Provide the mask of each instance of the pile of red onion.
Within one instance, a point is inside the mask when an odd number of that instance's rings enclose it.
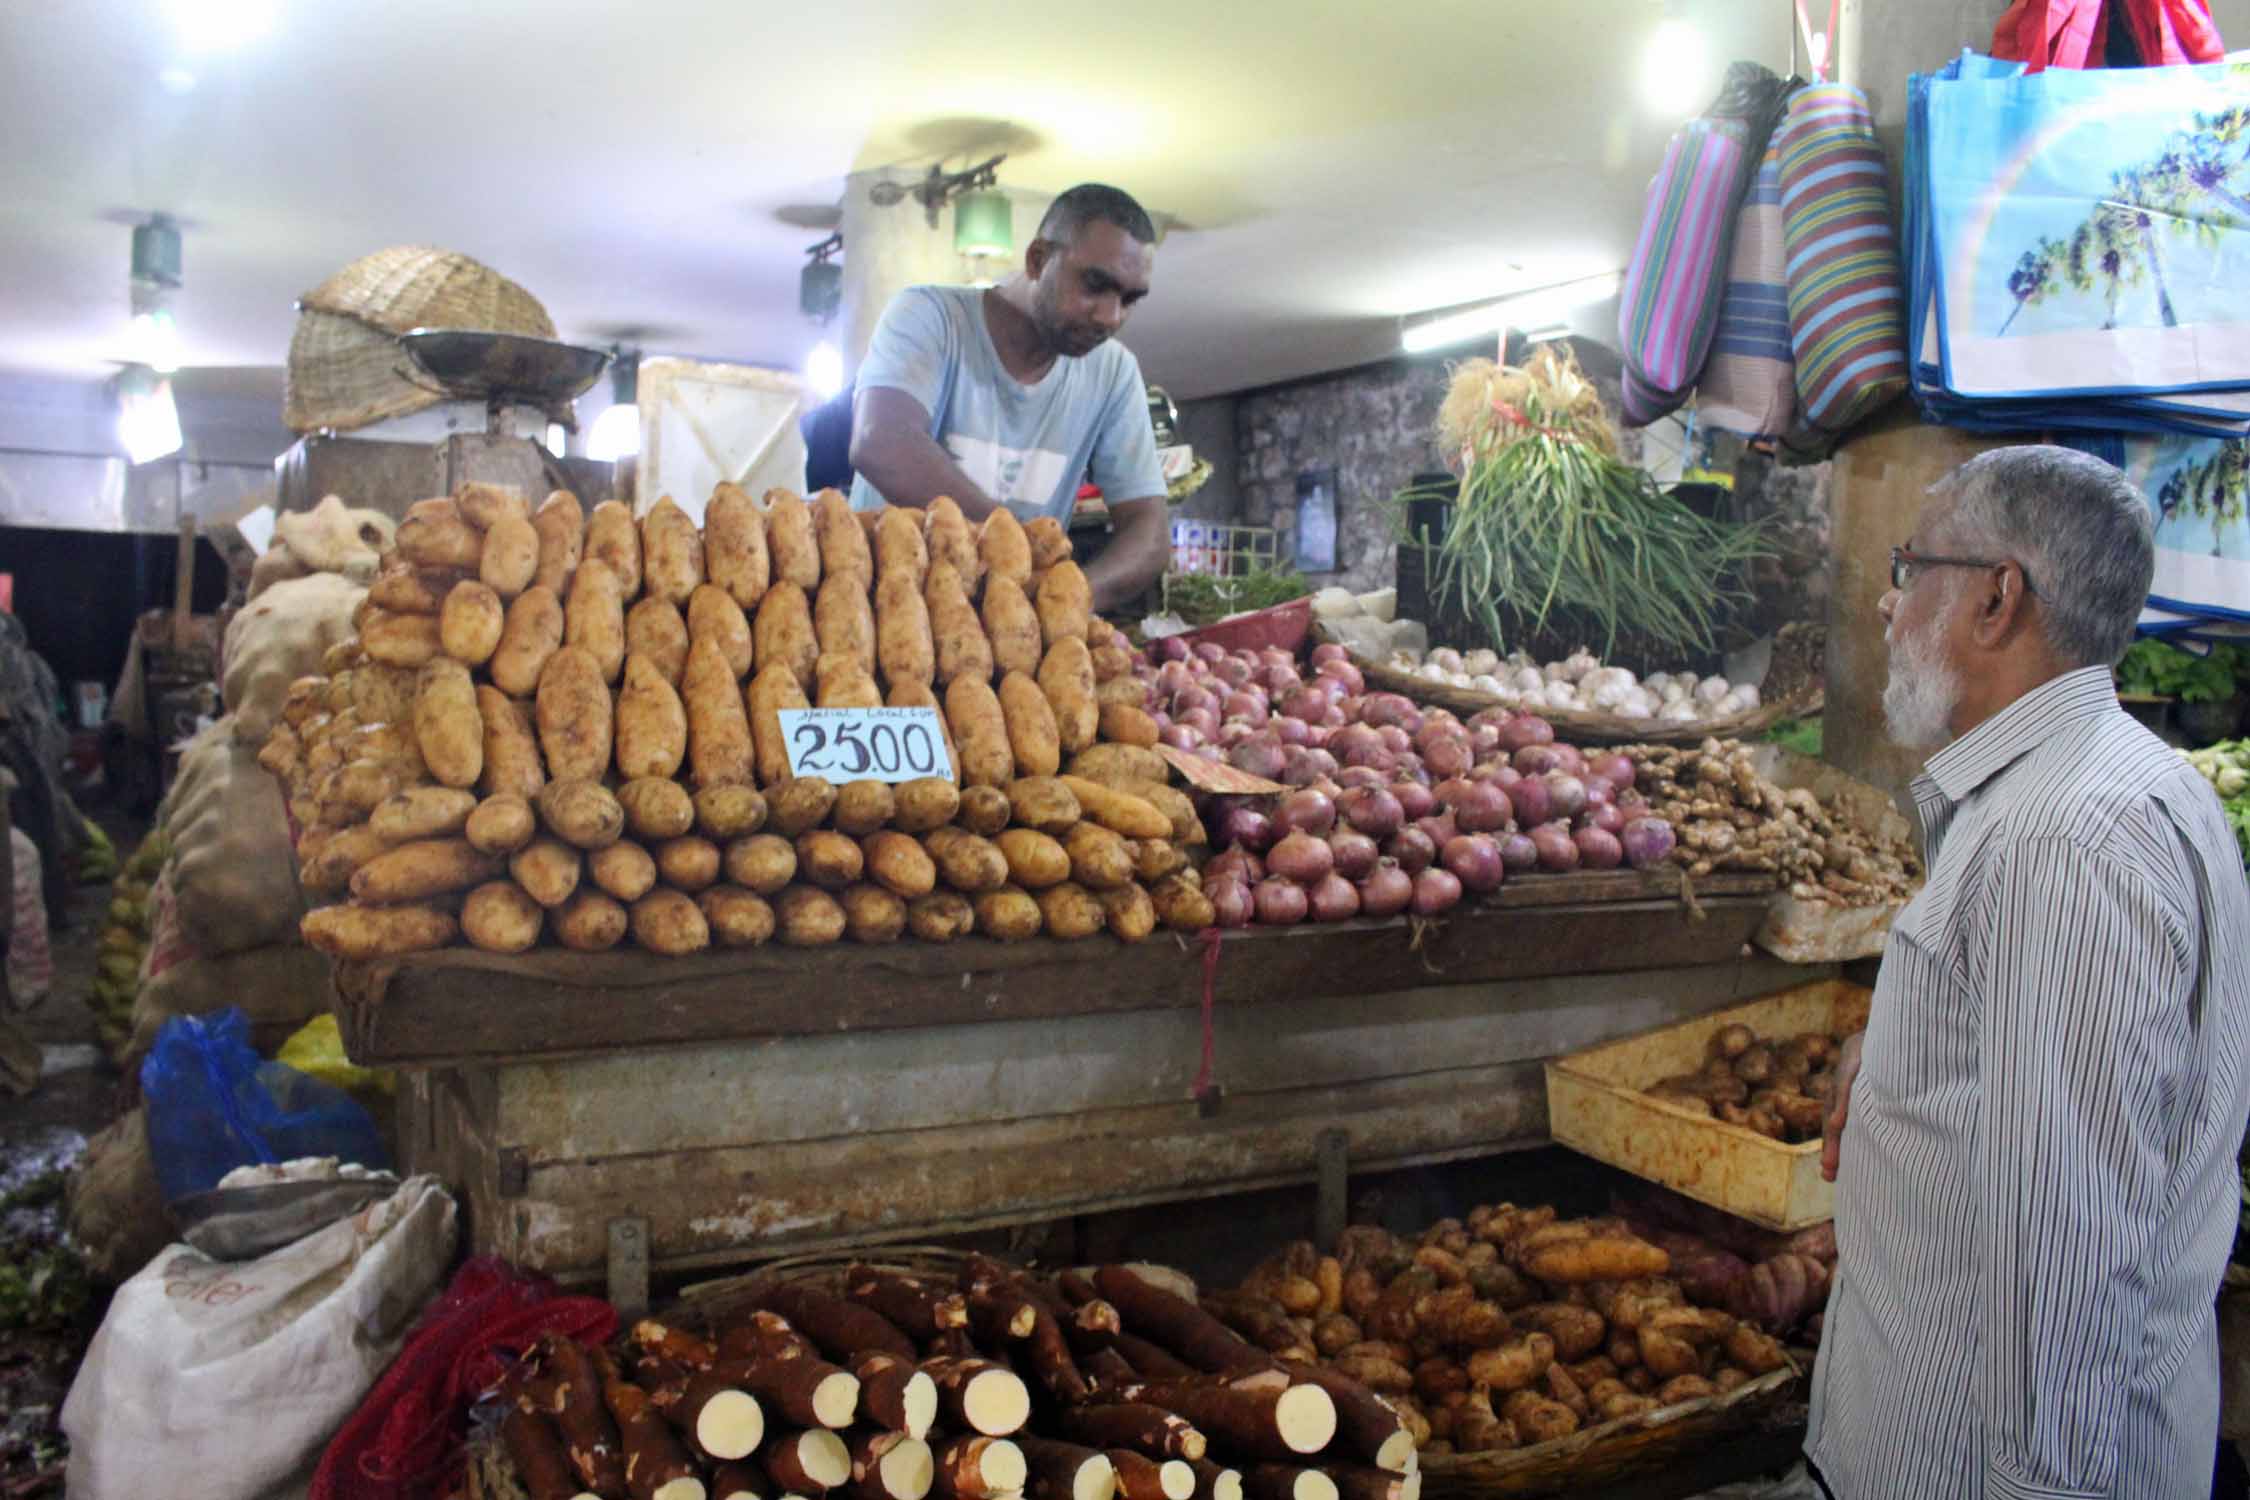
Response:
[[[1231,654],[1214,645],[1165,640],[1150,646],[1155,663],[1139,666],[1164,743],[1290,786],[1284,797],[1209,797],[1202,811],[1217,853],[1203,871],[1205,887],[1223,927],[1443,913],[1471,894],[1491,893],[1512,873],[1649,867],[1667,861],[1675,845],[1670,824],[1647,813],[1629,757],[1557,743],[1551,725],[1534,715],[1488,708],[1465,723],[1443,708],[1421,706],[1399,694],[1371,692],[1341,646],[1315,647],[1307,680],[1292,654],[1275,648]]]

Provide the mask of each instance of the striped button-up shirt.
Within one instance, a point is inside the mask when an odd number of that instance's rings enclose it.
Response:
[[[1932,757],[1914,789],[1925,832],[1927,885],[1894,922],[1881,969],[1841,1156],[1836,1221],[1840,1260],[1815,1373],[1808,1453],[1841,1500],[2208,1496],[2219,1400],[2213,1299],[2235,1235],[2240,1192],[2236,1160],[2250,1106],[2250,904],[2240,855],[2210,787],[2177,755],[2120,711],[2106,671],[2088,668],[2045,683]]]

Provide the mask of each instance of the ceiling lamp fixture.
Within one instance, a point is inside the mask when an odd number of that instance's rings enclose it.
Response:
[[[1425,353],[1500,333],[1503,329],[1530,327],[1551,338],[1568,332],[1567,321],[1573,312],[1615,295],[1622,283],[1622,271],[1612,271],[1523,291],[1407,326],[1402,332],[1402,347],[1406,353]]]
[[[843,271],[836,258],[842,254],[843,240],[840,231],[807,248],[808,262],[800,272],[800,310],[809,319],[819,324],[826,324],[840,307]]]
[[[870,186],[870,200],[878,206],[892,206],[911,198],[923,204],[930,228],[937,229],[941,210],[948,202],[953,203],[955,251],[974,258],[1003,258],[1013,254],[1012,203],[997,186],[997,168],[1005,159],[1004,153],[958,172],[948,173],[934,163],[924,180],[910,188],[891,181],[879,181]]]
[[[279,0],[167,0],[164,6],[181,47],[189,53],[215,53],[234,50],[260,38],[271,29],[279,13]]]
[[[168,377],[180,367],[180,342],[170,303],[182,283],[181,235],[175,221],[160,212],[132,230],[129,290],[132,316],[128,334],[130,360]]]
[[[805,362],[804,378],[813,395],[823,404],[838,395],[843,387],[843,367],[841,354],[831,342],[823,340],[810,351]]]
[[[1713,92],[1715,82],[1710,45],[1704,31],[1688,18],[1683,0],[1665,0],[1662,16],[1647,43],[1641,59],[1641,87],[1645,104],[1654,113],[1665,118],[1683,118],[1693,113]]]
[[[613,345],[611,370],[612,404],[598,415],[587,434],[586,457],[598,462],[615,462],[636,456],[639,448],[640,424],[637,406],[637,374],[640,352]]]
[[[128,365],[116,379],[115,392],[119,408],[117,435],[131,464],[146,464],[179,451],[184,442],[170,381],[144,365]]]

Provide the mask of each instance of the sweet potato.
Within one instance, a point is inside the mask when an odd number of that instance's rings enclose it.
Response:
[[[1466,1362],[1472,1382],[1496,1391],[1511,1392],[1528,1388],[1543,1377],[1546,1370],[1554,1361],[1556,1352],[1554,1341],[1545,1333],[1535,1331],[1521,1334],[1495,1347],[1473,1352]]]
[[[1030,584],[1033,568],[1031,548],[1022,526],[1013,514],[1003,508],[990,514],[980,526],[977,540],[980,559],[987,578],[988,591],[992,581],[1004,577],[1020,591]]]
[[[900,572],[912,577],[918,587],[922,586],[929,568],[929,557],[923,530],[924,514],[910,508],[886,506],[876,515],[874,541],[876,576]]]
[[[811,707],[800,678],[785,664],[768,660],[752,679],[746,694],[750,729],[753,738],[756,776],[760,786],[770,789],[790,780],[787,742],[778,715],[781,710]]]
[[[842,576],[858,577],[860,590],[864,595],[875,575],[867,531],[843,494],[833,489],[823,489],[813,500],[811,506],[816,540],[819,547],[823,584]]]
[[[646,658],[675,688],[680,681],[690,644],[690,633],[680,611],[666,600],[645,596],[628,610],[625,617],[625,644],[627,657],[638,655]]]
[[[980,614],[996,670],[1035,673],[1045,653],[1038,615],[1018,584],[1006,574],[992,574],[987,580]]]
[[[1015,757],[1001,703],[988,684],[972,678],[957,678],[946,690],[945,715],[960,756],[961,779],[965,785],[1002,788],[1013,779]]]
[[[534,585],[511,602],[506,613],[501,639],[487,665],[494,686],[512,698],[531,696],[550,657],[562,645],[566,622],[564,609],[555,593],[542,585]]]
[[[958,572],[951,563],[939,563],[930,569],[922,590],[934,638],[936,681],[944,685],[963,675],[991,679],[995,667],[991,644]]]
[[[1171,772],[1169,764],[1155,750],[1125,744],[1099,743],[1073,757],[1067,768],[1070,774],[1123,790],[1138,782],[1168,783]]]
[[[610,571],[621,599],[632,599],[643,590],[643,562],[640,533],[629,508],[622,502],[613,500],[598,503],[589,514],[581,569],[598,561]]]
[[[818,650],[821,656],[840,656],[854,661],[865,674],[873,675],[877,662],[876,622],[866,583],[855,574],[827,575],[815,600],[814,619]]]
[[[1016,772],[1024,776],[1052,776],[1060,767],[1058,731],[1052,709],[1035,680],[1022,672],[1008,672],[1002,679],[997,692]]]
[[[692,592],[687,603],[685,625],[687,639],[708,638],[718,645],[738,681],[748,675],[754,663],[754,639],[749,620],[728,592],[716,584],[706,582]]]
[[[974,597],[984,572],[975,532],[968,524],[958,505],[951,497],[938,496],[922,510],[925,521],[924,537],[930,566],[951,564],[965,592]]]
[[[821,583],[821,556],[811,509],[802,498],[784,488],[769,490],[764,497],[767,544],[770,552],[772,582],[791,582],[809,596]]]
[[[1541,1303],[1518,1309],[1513,1317],[1518,1327],[1543,1332],[1553,1339],[1557,1358],[1568,1363],[1584,1358],[1602,1347],[1607,1339],[1607,1327],[1601,1314],[1590,1308],[1561,1303]]]
[[[1522,1269],[1539,1280],[1559,1284],[1578,1284],[1600,1280],[1626,1280],[1647,1276],[1662,1276],[1669,1266],[1669,1257],[1660,1249],[1628,1233],[1620,1232],[1549,1245],[1526,1256]]]
[[[710,583],[724,589],[743,611],[755,610],[771,581],[771,562],[767,548],[766,521],[751,496],[734,484],[723,481],[716,486],[706,506],[704,524],[705,560]]]
[[[1085,640],[1092,611],[1091,587],[1082,569],[1074,562],[1065,560],[1050,568],[1039,583],[1035,606],[1045,646],[1050,649],[1063,639]]]
[[[1024,530],[1031,555],[1033,573],[1044,574],[1073,557],[1074,547],[1062,522],[1053,517],[1041,516],[1025,524]]]
[[[816,705],[823,708],[875,708],[883,706],[883,699],[873,679],[854,656],[824,653],[816,665]]]
[[[874,599],[877,639],[877,657],[885,680],[894,684],[907,681],[929,683],[935,680],[936,660],[930,613],[919,588],[904,576],[894,575],[877,582]]]
[[[697,787],[749,783],[757,767],[751,722],[744,696],[720,645],[708,636],[692,642],[680,689],[686,713],[686,759]]]
[[[694,522],[667,494],[640,521],[645,594],[683,607],[697,587],[702,586],[705,576],[704,542]]]
[[[753,623],[754,658],[761,671],[779,666],[793,674],[802,688],[810,689],[821,646],[806,593],[785,579],[769,587]]]
[[[1060,779],[1078,800],[1084,816],[1115,832],[1130,838],[1168,838],[1172,831],[1171,820],[1146,801],[1077,775],[1064,775]]]
[[[587,650],[599,665],[604,681],[616,682],[625,656],[624,613],[625,599],[630,598],[606,563],[590,557],[580,566],[565,606],[564,644]]]
[[[576,496],[565,490],[552,491],[531,518],[539,542],[538,563],[532,586],[544,589],[558,600],[567,594],[582,556],[585,526],[584,510]]]

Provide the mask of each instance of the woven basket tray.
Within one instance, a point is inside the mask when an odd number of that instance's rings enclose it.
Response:
[[[1560,738],[1579,744],[1698,743],[1707,738],[1743,738],[1758,734],[1787,718],[1817,714],[1823,706],[1822,653],[1825,631],[1819,627],[1792,624],[1779,632],[1758,708],[1729,716],[1686,722],[1623,718],[1605,713],[1557,709],[1536,709],[1538,716],[1551,724]],[[1465,718],[1487,709],[1510,707],[1496,696],[1435,681],[1378,663],[1354,651],[1349,656],[1370,688],[1397,693],[1422,703],[1443,707]]]

